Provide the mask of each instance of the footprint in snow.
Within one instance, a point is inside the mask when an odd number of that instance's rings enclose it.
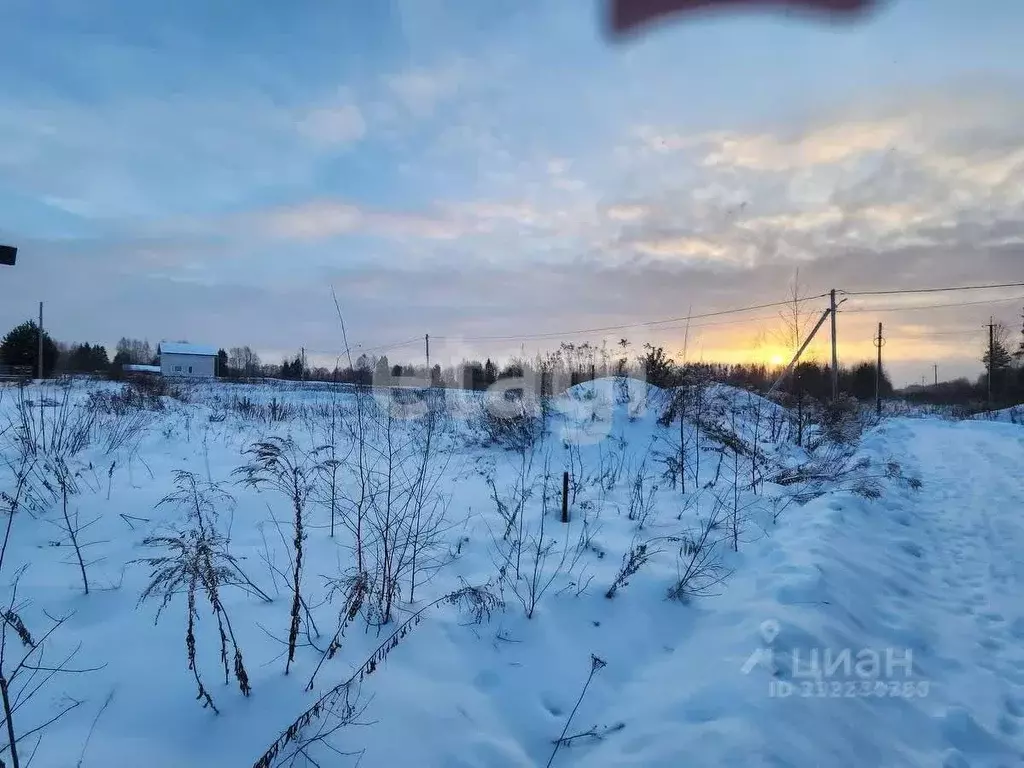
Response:
[[[923,551],[919,544],[912,541],[905,541],[900,543],[900,548],[906,553],[916,558],[921,558],[923,555]]]
[[[1015,736],[1020,733],[1021,728],[1018,721],[1005,715],[1001,715],[998,721],[998,727],[1001,733],[1008,736]]]
[[[956,750],[948,750],[945,754],[943,759],[942,768],[970,768],[970,764],[962,754]]]
[[[981,647],[989,651],[996,652],[1000,651],[1005,647],[1001,640],[993,637],[988,637],[981,640],[979,643]]]
[[[563,713],[563,709],[548,698],[544,698],[542,701],[542,705],[547,712],[554,717],[560,717]]]
[[[500,681],[499,677],[495,672],[488,670],[484,670],[475,677],[474,682],[477,688],[483,691],[489,691],[495,689],[498,685]]]
[[[1018,718],[1024,718],[1024,699],[1010,695],[1007,695],[1004,700],[1004,706],[1007,713],[1013,717]]]
[[[973,754],[989,754],[1003,752],[1006,748],[1004,744],[981,726],[972,716],[970,712],[962,707],[951,707],[942,718],[940,725],[941,730],[947,742],[960,753]]]
[[[1013,638],[1019,640],[1024,640],[1024,617],[1017,617],[1012,623],[1010,629],[1010,633]]]

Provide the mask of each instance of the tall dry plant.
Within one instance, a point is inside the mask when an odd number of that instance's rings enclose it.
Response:
[[[324,448],[315,448],[309,451],[303,449],[290,437],[283,438],[274,436],[255,443],[242,453],[249,458],[250,463],[236,469],[234,473],[242,484],[255,488],[268,488],[288,497],[292,510],[293,532],[292,544],[294,553],[291,577],[292,601],[288,638],[288,654],[285,673],[289,673],[294,659],[300,628],[303,603],[302,592],[303,548],[306,535],[306,510],[320,475],[324,472],[327,462],[323,457]]]
[[[301,765],[316,765],[311,754],[314,747],[321,744],[335,760],[339,750],[327,742],[332,734],[356,722],[362,709],[358,706],[359,690],[362,683],[379,669],[387,658],[420,622],[430,609],[443,604],[453,605],[470,616],[472,622],[478,624],[489,619],[491,613],[500,606],[500,600],[485,587],[466,586],[436,599],[422,607],[397,627],[347,679],[331,688],[319,698],[278,736],[265,752],[255,762],[252,768],[296,768]]]
[[[197,699],[215,712],[219,712],[204,684],[198,668],[195,626],[199,618],[198,601],[200,594],[205,597],[217,621],[220,643],[220,657],[226,685],[232,672],[243,695],[249,696],[251,688],[240,648],[230,618],[221,598],[222,588],[234,585],[250,592],[257,591],[228,550],[228,539],[217,529],[220,510],[233,504],[233,498],[216,483],[203,482],[190,472],[178,471],[174,477],[175,490],[156,505],[177,508],[185,513],[185,526],[174,534],[147,537],[142,543],[145,547],[162,550],[161,554],[135,561],[151,568],[150,581],[140,598],[139,604],[155,597],[160,601],[155,620],[159,621],[162,613],[176,595],[185,593],[187,602],[185,639],[189,670],[193,673],[198,690]]]

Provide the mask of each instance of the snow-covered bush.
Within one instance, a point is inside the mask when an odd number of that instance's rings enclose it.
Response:
[[[539,441],[545,433],[544,410],[541,405],[539,398],[523,390],[507,390],[500,393],[489,392],[482,401],[474,422],[475,429],[485,445],[492,445],[515,451],[527,450]]]

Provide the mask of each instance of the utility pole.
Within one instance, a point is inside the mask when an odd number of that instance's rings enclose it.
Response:
[[[995,342],[995,336],[994,332],[995,328],[994,318],[990,317],[990,322],[988,326],[989,334],[989,352],[988,371],[987,394],[987,404],[991,409],[993,400],[993,384],[994,364]]]
[[[832,311],[830,308],[824,312],[787,367],[778,378],[769,390],[768,395],[773,394],[787,377],[791,374],[795,367],[801,356]]]
[[[301,368],[302,368],[300,377],[304,382],[306,378],[306,361],[305,348],[301,346]]]
[[[837,349],[836,290],[832,289],[830,292],[831,336],[832,368],[831,372],[832,384],[832,401],[834,402],[838,400],[839,389],[838,384],[838,358]]]
[[[433,383],[432,378],[432,372],[430,364],[430,355],[429,334],[425,334],[425,349],[426,355],[427,377],[430,387]]]
[[[44,377],[44,346],[43,313],[43,302],[39,302],[39,309],[38,338],[38,356],[37,360],[38,366],[38,377],[41,381]]]
[[[938,382],[938,374],[937,370],[938,368],[937,364],[933,364],[934,376],[934,384],[937,388]]]
[[[879,322],[878,329],[878,334],[875,340],[875,345],[877,349],[877,356],[875,384],[876,392],[876,414],[880,416],[882,411],[881,385],[882,377],[882,348],[885,342],[883,335],[883,324]]]

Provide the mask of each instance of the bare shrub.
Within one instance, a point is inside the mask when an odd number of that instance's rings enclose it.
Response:
[[[89,544],[82,541],[81,536],[85,529],[94,524],[99,518],[83,523],[77,511],[70,508],[70,501],[80,493],[79,482],[81,472],[75,472],[70,469],[64,459],[58,457],[44,461],[42,465],[44,474],[42,484],[55,503],[59,505],[62,513],[57,525],[72,547],[83,585],[84,592],[87,596],[90,590],[86,566],[94,563],[86,563],[83,554],[83,548]]]
[[[21,710],[28,701],[34,698],[58,675],[80,674],[93,671],[99,668],[85,669],[70,666],[78,653],[79,647],[53,662],[46,658],[46,651],[50,640],[70,617],[50,618],[50,626],[40,637],[35,637],[21,617],[24,607],[17,604],[17,578],[11,590],[11,598],[6,608],[0,611],[0,696],[7,735],[7,745],[0,753],[8,758],[13,768],[21,767],[23,755],[28,754],[25,766],[30,764],[47,728],[81,705],[83,701],[63,696],[55,708],[56,713],[49,716],[44,722],[26,727],[21,718]],[[23,742],[31,742],[34,736],[35,744],[29,749],[23,749]],[[21,647],[21,653],[12,653],[18,643]]]
[[[514,482],[499,492],[493,473],[487,475],[485,479],[491,492],[491,496],[499,516],[505,524],[502,538],[507,539],[517,528],[521,528],[524,508],[531,496],[536,479],[534,475],[534,464],[536,453],[534,445],[522,447],[516,454]]]
[[[586,546],[585,528],[574,535],[570,525],[560,525],[562,536],[550,535],[548,528],[548,518],[557,514],[560,485],[547,470],[549,465],[546,461],[542,484],[541,507],[535,521],[527,518],[525,508],[519,516],[518,524],[511,536],[499,538],[492,536],[498,556],[498,572],[503,591],[506,586],[521,605],[527,618],[532,619],[541,600],[557,581],[564,580],[567,588],[576,584],[574,575]]]
[[[857,399],[844,394],[835,401],[824,404],[814,413],[821,429],[821,437],[834,443],[854,444],[859,440],[868,424],[868,419],[866,413]],[[819,443],[812,443],[811,448],[816,447]]]
[[[416,588],[443,566],[446,560],[441,554],[444,550],[444,535],[447,530],[446,510],[451,497],[443,493],[442,483],[452,458],[452,452],[440,446],[442,424],[439,411],[430,410],[416,423],[410,445],[411,459],[403,464],[414,471],[407,476],[409,500],[404,519],[400,520],[398,555],[396,559],[395,574],[399,581],[405,579],[408,583],[408,602],[415,602]]]
[[[31,401],[25,396],[26,388],[21,386],[12,428],[21,449],[34,456],[39,455],[68,458],[81,452],[89,445],[95,417],[92,412],[75,404],[71,398],[72,387],[64,384],[57,399],[46,397],[45,390],[40,389],[38,401]]]
[[[652,520],[656,507],[658,491],[658,485],[652,482],[653,478],[648,474],[646,458],[637,470],[633,477],[631,484],[628,513],[628,519],[637,522],[638,529],[642,529]]]
[[[779,469],[766,479],[770,482],[788,489],[786,494],[796,503],[803,504],[830,491],[847,490],[865,498],[879,498],[884,492],[886,483],[917,491],[921,486],[920,479],[906,474],[899,462],[891,457],[880,464],[873,462],[871,458],[857,455],[853,446],[840,443],[826,443],[806,461],[796,466]]]
[[[407,584],[410,603],[414,600],[417,585],[442,563],[436,558],[442,549],[447,497],[442,491],[441,483],[452,454],[440,447],[440,422],[436,411],[417,409],[418,418],[405,418],[404,404],[390,401],[387,407],[380,407],[374,400],[373,406],[365,408],[369,429],[363,436],[363,461],[365,465],[361,505],[367,514],[369,558],[368,567],[373,585],[371,593],[377,621],[383,624],[391,621],[394,604]]]
[[[730,573],[723,563],[719,550],[720,539],[717,532],[721,525],[721,518],[725,512],[722,502],[716,499],[711,512],[703,519],[698,519],[698,526],[685,536],[677,554],[678,570],[678,577],[667,592],[670,599],[686,602],[694,598],[712,595],[714,588],[723,583]]]
[[[629,579],[637,573],[650,559],[655,554],[648,541],[634,543],[624,555],[620,568],[612,584],[605,593],[606,599],[611,599],[617,594],[618,590],[628,585]]]
[[[542,438],[545,431],[544,411],[538,399],[531,393],[521,390],[507,390],[500,393],[487,392],[475,419],[474,424],[485,445],[493,445],[517,452],[528,450]]]
[[[628,444],[623,436],[613,436],[598,444],[599,458],[598,480],[606,491],[614,489],[625,469]]]
[[[275,396],[269,403],[263,403],[246,396],[240,396],[235,395],[226,402],[226,410],[241,419],[265,423],[277,423],[289,421],[299,415],[299,409],[283,400],[279,401]]]
[[[341,485],[342,481],[341,472],[343,464],[351,455],[352,447],[344,454],[339,452],[339,445],[342,441],[344,422],[342,409],[334,402],[312,414],[314,421],[311,432],[315,443],[324,445],[324,459],[316,490],[317,501],[329,512],[329,534],[332,539],[335,535],[336,523],[340,512],[342,490]]]
[[[151,375],[140,374],[127,377],[127,386],[135,390],[143,397],[150,401],[157,400],[164,397],[170,398],[185,403],[191,400],[190,385],[183,380]]]

